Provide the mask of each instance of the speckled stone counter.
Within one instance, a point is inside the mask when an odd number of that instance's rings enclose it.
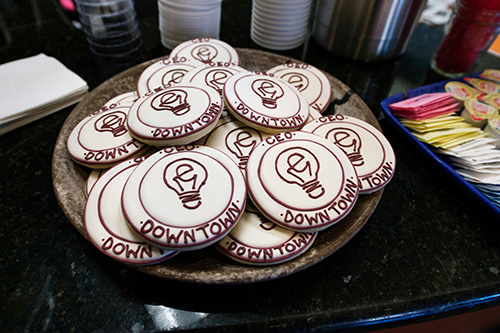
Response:
[[[366,224],[352,240],[328,258],[300,272],[274,280],[244,285],[203,285],[158,278],[127,267],[103,255],[76,231],[61,210],[54,194],[51,175],[51,159],[57,136],[72,106],[0,137],[1,174],[0,193],[0,327],[7,332],[94,332],[141,332],[187,330],[237,331],[277,331],[352,330],[367,331],[433,319],[500,304],[500,217],[490,214],[458,188],[447,175],[438,170],[398,132],[385,122],[380,110],[380,102],[388,96],[443,79],[429,70],[429,60],[441,34],[437,29],[420,24],[411,40],[408,49],[399,59],[377,63],[361,63],[335,57],[310,40],[307,47],[277,53],[305,61],[328,72],[346,84],[363,99],[377,117],[397,156],[396,175],[386,188],[378,206]],[[145,47],[140,57],[118,61],[107,61],[90,53],[82,31],[78,30],[54,0],[14,1],[0,0],[0,28],[7,44],[0,46],[0,63],[42,53],[55,57],[86,80],[92,90],[113,75],[133,65],[167,54],[160,42],[155,1],[141,0],[137,8]],[[221,38],[236,47],[262,49],[252,42],[249,35],[251,0],[224,0]],[[500,60],[489,55],[481,66],[500,68]]]

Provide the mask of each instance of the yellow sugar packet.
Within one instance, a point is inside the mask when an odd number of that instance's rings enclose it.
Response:
[[[468,135],[463,135],[439,144],[438,147],[444,149],[449,149],[457,146],[466,142],[482,138],[486,135],[482,131],[481,132],[466,134]]]
[[[442,123],[438,123],[426,125],[419,125],[421,126],[414,125],[406,126],[406,127],[411,129],[412,130],[420,133],[424,133],[432,131],[448,129],[459,128],[470,127],[470,125],[462,121],[455,122],[454,120],[454,122]]]
[[[455,114],[456,113],[450,113],[452,114],[445,115],[429,118],[422,120],[414,120],[403,118],[402,117],[399,121],[403,124],[429,124],[443,121],[447,121],[460,120],[461,117]]]
[[[413,133],[419,140],[427,143],[432,144],[436,142],[442,142],[451,137],[457,137],[457,136],[481,131],[481,129],[473,127],[467,127],[463,128],[457,128],[441,130],[424,133],[423,134],[417,133]]]

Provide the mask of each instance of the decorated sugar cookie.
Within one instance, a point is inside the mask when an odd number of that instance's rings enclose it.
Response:
[[[185,84],[179,84],[142,97],[130,109],[128,120],[128,125],[131,135],[143,142],[153,146],[181,145],[190,143],[201,138],[210,132],[220,118],[222,109],[222,100],[220,94],[214,89],[205,85]]]
[[[222,95],[222,90],[224,85],[229,78],[234,75],[243,72],[248,72],[241,67],[231,64],[227,63],[224,65],[217,65],[214,63],[209,64],[205,64],[197,67],[187,72],[182,81],[184,83],[191,83],[204,84],[209,86],[215,89]]]
[[[216,148],[227,154],[240,168],[244,172],[250,154],[255,147],[265,138],[269,137],[271,134],[263,133],[238,121],[232,117],[225,117],[220,119],[216,127],[212,130],[210,134],[203,139],[200,144]]]
[[[133,171],[124,189],[122,198],[123,210],[131,226],[148,241],[160,247],[172,250],[195,250],[209,246],[225,236],[236,224],[242,215],[246,202],[246,186],[244,177],[236,164],[225,154],[214,148],[202,146],[178,146],[165,148],[152,155]]]
[[[319,118],[305,125],[302,130],[319,135],[327,139],[333,143],[344,152],[354,166],[358,176],[360,188],[359,192],[363,194],[368,194],[377,191],[386,185],[393,177],[395,170],[396,161],[394,152],[389,142],[381,132],[371,125],[364,121],[353,117],[338,114]]]
[[[126,125],[130,106],[125,106],[117,105],[115,108],[98,110],[78,123],[70,134],[67,141],[67,148],[70,155],[73,160],[82,165],[96,169],[107,168],[131,157],[136,156],[146,150],[148,146],[132,137]]]
[[[105,103],[102,109],[110,108],[114,108],[118,106],[126,107],[130,107],[138,98],[137,92],[135,91],[131,91],[129,92],[123,93],[116,96],[111,99]]]
[[[253,151],[248,161],[246,171],[249,194],[252,200],[259,210],[268,218],[274,222],[286,228],[302,232],[313,232],[322,230],[335,224],[349,213],[357,200],[359,191],[358,180],[354,167],[345,154],[334,144],[328,140],[315,134],[299,131],[278,133],[262,141]]]
[[[92,243],[103,253],[119,261],[129,264],[154,264],[169,259],[178,252],[167,251],[153,246],[142,239],[129,225],[123,214],[121,206],[121,193],[126,182],[131,173],[144,160],[143,156],[120,163],[101,176],[90,193],[85,207],[84,218],[84,223],[87,234]]]
[[[304,125],[308,118],[309,114],[309,106],[307,101],[303,95],[287,82],[273,76],[260,73],[251,72],[235,74],[228,79],[224,86],[223,93],[224,101],[230,113],[242,122],[259,130],[270,133],[275,133],[299,129]]]
[[[107,170],[105,169],[95,169],[93,170],[92,170],[87,179],[85,185],[85,193],[87,197],[100,176]]]
[[[185,58],[196,60],[206,64],[215,63],[239,65],[240,61],[237,51],[230,45],[220,40],[212,38],[197,38],[181,43],[175,47],[170,54],[170,57]]]
[[[287,63],[274,67],[267,71],[268,72],[288,82],[304,95],[309,104],[310,108],[321,113],[326,110],[331,100],[332,90],[331,84],[327,76],[322,71],[311,65],[303,63],[295,63]]]
[[[235,228],[224,238],[217,243],[217,249],[230,258],[238,262],[251,265],[273,265],[282,263],[293,259],[304,253],[313,243],[318,233],[306,233],[296,232],[281,227],[270,221],[257,211],[251,210],[247,208]]]
[[[170,58],[163,59],[147,67],[141,74],[137,83],[137,92],[139,96],[144,96],[147,92],[152,92],[180,83],[185,74],[190,70],[202,64],[201,62],[183,57],[168,57]]]

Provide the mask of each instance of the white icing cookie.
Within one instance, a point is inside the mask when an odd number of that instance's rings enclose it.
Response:
[[[103,109],[110,108],[114,108],[118,106],[126,107],[126,106],[130,107],[138,98],[137,92],[135,91],[130,91],[132,92],[127,92],[114,97],[107,102],[106,102],[102,108]]]
[[[270,134],[260,132],[257,130],[246,125],[232,117],[225,117],[220,119],[217,125],[200,143],[204,145],[216,148],[227,154],[239,167],[244,174],[247,161],[251,152],[257,144],[258,144],[265,138],[269,137]]]
[[[326,139],[314,134],[300,131],[275,134],[261,142],[253,151],[248,161],[246,171],[248,188],[251,199],[262,213],[272,221],[286,228],[303,232],[312,232],[322,230],[336,223],[346,216],[353,207],[358,197],[358,180],[355,169],[344,153],[335,145]]]
[[[309,106],[304,96],[288,83],[278,78],[261,73],[248,72],[234,75],[228,79],[224,86],[223,93],[224,100],[229,112],[242,122],[259,130],[270,133],[276,133],[288,130],[294,130],[299,129],[304,125],[308,118],[309,114]]]
[[[179,84],[142,97],[131,107],[128,119],[128,126],[131,134],[139,140],[153,146],[181,145],[190,143],[201,138],[213,129],[221,115],[222,107],[222,100],[220,94],[214,89],[204,85],[186,84]]]
[[[307,122],[308,123],[314,120],[322,117],[322,114],[317,111],[317,110],[310,108],[309,111],[309,116]]]
[[[136,156],[149,147],[131,136],[126,125],[130,106],[123,106],[119,105],[111,109],[101,109],[93,113],[77,124],[70,134],[67,141],[67,147],[69,154],[73,160],[82,165],[97,169],[107,168],[129,158]]]
[[[286,81],[296,88],[304,95],[309,104],[310,108],[321,113],[326,110],[331,100],[332,90],[331,84],[327,76],[320,70],[310,65],[303,63],[287,63],[272,68],[266,72],[272,74]]]
[[[205,64],[197,67],[187,72],[183,78],[181,82],[184,83],[191,83],[202,84],[207,85],[215,89],[222,95],[222,90],[224,85],[229,78],[234,75],[240,73],[249,71],[241,67],[231,64],[221,65],[217,65],[214,63],[211,64]]]
[[[178,252],[167,251],[151,245],[143,240],[129,225],[123,214],[121,206],[121,194],[124,186],[128,178],[132,172],[144,159],[144,157],[139,157],[134,159],[126,161],[117,165],[101,176],[90,193],[85,207],[84,218],[84,223],[87,234],[92,243],[103,253],[119,261],[129,264],[152,264],[160,262],[170,258]]]
[[[209,246],[224,237],[236,224],[243,212],[246,202],[246,188],[245,179],[235,163],[225,154],[214,148],[202,146],[167,147],[152,155],[135,170],[130,177],[123,192],[122,201],[124,212],[131,226],[148,241],[160,247],[172,250],[195,250]]]
[[[318,233],[304,233],[296,232],[281,227],[267,219],[257,212],[252,212],[247,209],[236,226],[231,231],[227,236],[217,243],[216,248],[231,259],[241,263],[253,265],[273,265],[282,263],[293,259],[304,253],[313,243]]]
[[[182,43],[178,45],[171,51],[170,56],[173,57],[184,58],[182,57],[193,59],[208,64],[213,63],[230,64],[239,65],[240,61],[237,51],[230,45],[220,40],[211,38],[197,38]]]
[[[176,57],[168,57],[170,58],[163,59],[147,67],[141,74],[137,83],[137,95],[142,96],[149,92],[154,92],[169,86],[180,83],[186,73],[191,70],[202,64],[201,62],[183,57],[180,58]]]
[[[107,170],[105,169],[95,169],[93,170],[92,170],[87,179],[85,185],[85,193],[87,197],[100,176]]]
[[[338,114],[336,115],[331,115],[317,119],[305,125],[302,130],[316,134],[327,139],[333,143],[344,152],[354,166],[358,175],[360,190],[360,194],[367,194],[375,192],[385,186],[392,178],[395,172],[396,160],[394,152],[389,142],[381,132],[370,124],[359,119],[352,117]]]

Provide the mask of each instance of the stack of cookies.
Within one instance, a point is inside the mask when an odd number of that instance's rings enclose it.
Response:
[[[87,184],[87,201],[84,215],[86,231],[93,244],[104,253],[120,261],[131,264],[151,264],[163,261],[185,251],[193,251],[213,246],[236,262],[252,265],[272,265],[291,260],[305,252],[313,243],[319,232],[336,224],[349,214],[360,195],[378,191],[390,181],[395,171],[395,156],[390,144],[378,130],[364,121],[342,114],[322,116],[331,100],[331,87],[328,78],[319,70],[305,63],[287,63],[261,73],[241,68],[237,51],[225,42],[209,38],[201,38],[184,42],[173,49],[169,57],[155,63],[145,69],[138,79],[136,91],[117,96],[83,120],[74,128],[67,142],[68,152],[75,162],[93,169]]]

